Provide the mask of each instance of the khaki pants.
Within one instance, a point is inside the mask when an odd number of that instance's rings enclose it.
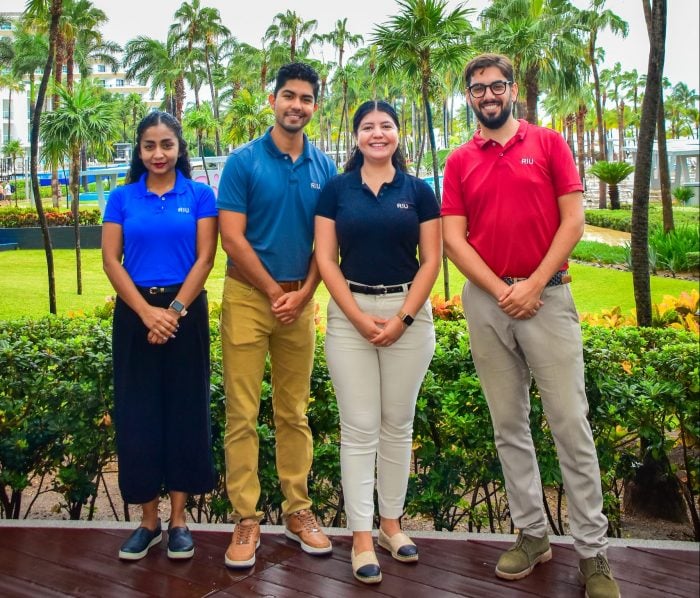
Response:
[[[546,288],[542,296],[543,305],[536,316],[527,320],[516,320],[504,314],[492,296],[473,284],[466,282],[462,298],[469,329],[472,356],[491,414],[496,444],[504,475],[510,510],[515,526],[529,535],[541,537],[548,532],[543,508],[541,480],[529,424],[530,402],[529,391],[531,375],[535,378],[549,426],[555,442],[566,493],[569,521],[575,548],[582,558],[591,558],[607,547],[607,520],[601,511],[603,506],[599,465],[590,426],[587,419],[588,407],[585,390],[581,331],[569,284]]]
[[[272,314],[268,298],[255,288],[226,276],[224,285],[221,322],[221,331],[226,409],[225,451],[227,492],[233,506],[235,519],[250,518],[260,519],[263,513],[256,508],[261,493],[258,475],[259,443],[256,428],[266,356],[270,355],[272,375],[272,396],[276,441],[276,467],[285,499],[281,505],[285,514],[312,507],[306,486],[313,456],[313,442],[306,414],[310,393],[310,378],[313,362],[315,339],[313,300],[308,303],[299,319],[290,325],[282,325]]]

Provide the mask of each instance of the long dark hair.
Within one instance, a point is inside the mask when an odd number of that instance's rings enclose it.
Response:
[[[140,122],[137,128],[136,146],[133,151],[129,170],[126,177],[126,183],[130,183],[138,181],[147,170],[140,156],[139,148],[143,135],[148,128],[162,123],[170,129],[175,135],[178,141],[179,155],[175,166],[186,178],[191,179],[191,167],[188,152],[187,143],[184,139],[181,124],[175,117],[168,113],[159,111],[153,111],[146,115]]]
[[[379,111],[388,114],[396,126],[398,131],[400,128],[398,117],[393,107],[385,101],[381,100],[369,100],[360,105],[355,112],[353,116],[353,133],[357,138],[358,129],[363,118],[369,113],[375,111]],[[344,171],[348,172],[359,169],[362,165],[364,161],[363,155],[356,144],[351,153],[344,166]],[[407,170],[405,158],[399,145],[392,156],[392,165],[398,170],[406,173]]]

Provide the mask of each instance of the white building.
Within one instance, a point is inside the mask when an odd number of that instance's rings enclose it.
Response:
[[[2,123],[0,138],[0,155],[4,145],[11,139],[19,139],[28,156],[29,152],[30,124],[29,119],[30,112],[29,83],[26,79],[23,90],[10,92],[7,88],[0,87],[0,116]],[[147,105],[154,107],[159,105],[160,101],[150,99],[149,88],[127,81],[124,72],[112,72],[111,68],[104,64],[95,63],[92,67],[91,77],[101,86],[111,92],[127,95],[133,93],[139,94]],[[22,15],[18,12],[6,12],[0,11],[0,21],[10,21],[0,24],[0,37],[14,37],[14,24]],[[43,72],[38,70],[35,74],[35,79],[37,87]],[[7,161],[2,159],[0,169],[1,176],[3,168],[7,168]],[[76,70],[76,81],[80,76]],[[68,71],[64,65],[63,72]]]

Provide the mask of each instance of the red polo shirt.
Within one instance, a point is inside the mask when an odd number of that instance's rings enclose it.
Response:
[[[503,146],[494,141],[484,139],[478,130],[469,142],[455,150],[447,159],[443,182],[442,216],[457,215],[467,217],[468,241],[497,276],[528,277],[538,267],[549,248],[560,223],[560,216],[557,200],[560,196],[583,189],[571,151],[562,136],[553,130],[529,124],[522,119],[516,135]]]

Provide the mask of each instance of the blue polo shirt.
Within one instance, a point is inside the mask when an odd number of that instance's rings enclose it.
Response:
[[[340,255],[340,267],[346,279],[368,285],[390,285],[406,283],[412,281],[419,267],[417,252],[421,223],[439,217],[440,210],[433,190],[425,181],[397,170],[393,181],[382,186],[377,196],[362,182],[359,169],[334,177],[323,189],[317,209],[317,214],[335,221]]]
[[[218,209],[245,214],[247,218],[245,236],[269,273],[277,281],[303,280],[307,275],[313,248],[313,222],[317,203],[322,187],[336,172],[335,164],[328,156],[309,143],[305,135],[303,152],[294,163],[289,155],[281,152],[274,143],[269,129],[264,135],[235,150],[228,158],[221,177],[216,204]],[[235,256],[229,256],[229,261],[235,264]]]
[[[161,197],[147,190],[146,183],[147,172],[137,182],[115,188],[110,193],[102,222],[111,222],[121,225],[123,230],[123,264],[136,286],[168,286],[183,283],[196,259],[196,238],[197,220],[217,216],[214,193],[210,186],[185,178],[178,170],[174,187]]]

